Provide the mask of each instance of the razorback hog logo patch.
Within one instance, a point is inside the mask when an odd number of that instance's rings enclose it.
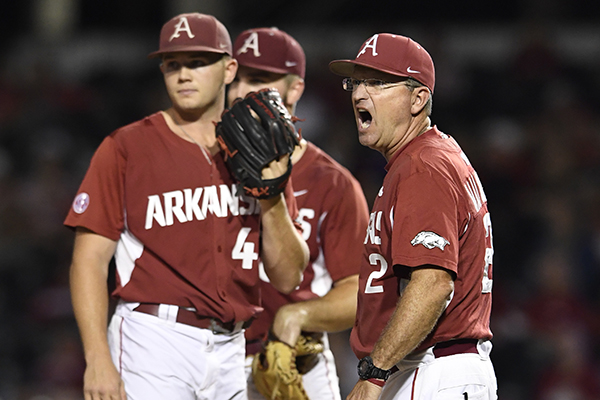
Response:
[[[439,248],[443,251],[446,245],[451,244],[445,238],[433,232],[429,231],[423,231],[414,236],[416,237],[410,242],[414,246],[421,244],[427,248],[432,250],[435,246]]]

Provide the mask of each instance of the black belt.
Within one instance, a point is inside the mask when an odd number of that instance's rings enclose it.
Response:
[[[433,346],[433,353],[436,358],[460,354],[473,353],[478,353],[477,347],[478,341],[477,339],[459,339],[443,342],[439,342]],[[392,373],[398,372],[399,368],[395,365],[390,369]]]
[[[459,354],[472,353],[478,353],[477,347],[478,341],[477,339],[458,339],[444,342],[440,342],[433,346],[433,355],[437,358]]]
[[[201,316],[192,311],[182,307],[178,307],[176,322],[203,329],[208,329],[217,334],[229,334],[240,331],[242,329],[248,328],[251,324],[252,320],[236,323],[232,321],[226,323],[211,317]],[[135,311],[159,317],[159,304],[143,303],[139,303],[141,304],[132,310]]]

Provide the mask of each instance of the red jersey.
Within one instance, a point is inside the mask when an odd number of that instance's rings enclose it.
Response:
[[[420,351],[437,343],[458,338],[490,339],[492,335],[489,326],[491,307],[492,263],[493,252],[491,222],[487,207],[487,201],[477,174],[455,140],[434,127],[415,139],[393,156],[386,167],[387,174],[372,209],[360,274],[357,317],[351,336],[351,345],[358,359],[368,355],[391,317],[407,280],[395,266],[417,267],[428,264],[447,269],[455,277],[453,297],[432,332],[416,350]]]
[[[350,172],[313,144],[308,142],[308,147],[300,160],[293,166],[292,177],[294,184],[294,193],[299,211],[299,218],[303,231],[303,236],[310,248],[310,259],[299,288],[288,295],[281,294],[269,284],[265,274],[261,273],[262,282],[261,286],[264,311],[246,332],[247,340],[262,338],[268,332],[278,308],[286,304],[323,296],[332,288],[332,283],[346,277],[359,273],[359,263],[363,249],[361,245],[368,222],[368,206],[359,182],[352,176]]]
[[[115,254],[117,286],[112,295],[129,302],[161,303],[195,308],[199,315],[215,317],[225,322],[248,320],[260,311],[258,277],[260,210],[258,200],[237,193],[235,183],[227,168],[221,153],[214,155],[206,154],[195,144],[182,139],[170,130],[161,113],[156,113],[144,119],[119,129],[104,139],[94,155],[65,223],[68,227],[83,227],[118,242]]]

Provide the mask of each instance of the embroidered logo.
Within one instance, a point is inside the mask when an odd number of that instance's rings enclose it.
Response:
[[[86,211],[86,210],[89,206],[90,198],[88,194],[84,192],[83,192],[79,194],[78,194],[73,202],[72,206],[75,213],[80,214],[81,214]]]
[[[419,244],[423,244],[426,248],[431,249],[435,247],[439,248],[443,251],[446,245],[451,244],[445,238],[433,232],[429,231],[423,231],[418,233],[415,237],[411,242],[412,245],[415,246]]]
[[[176,38],[179,38],[181,32],[185,32],[190,39],[192,39],[196,36],[191,32],[191,29],[189,25],[189,23],[186,17],[181,17],[175,28],[174,32],[169,39],[169,42]]]
[[[251,49],[254,57],[260,57],[261,55],[259,48],[259,38],[257,32],[252,32],[246,39],[242,47],[238,50],[236,54],[239,55],[243,53],[247,53]]]
[[[366,53],[367,49],[371,48],[372,56],[374,57],[378,55],[376,47],[377,47],[377,40],[379,35],[375,34],[366,42],[364,47],[361,50],[356,57],[358,59],[361,55]]]

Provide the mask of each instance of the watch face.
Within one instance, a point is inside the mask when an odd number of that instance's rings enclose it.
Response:
[[[362,358],[364,359],[361,359],[358,365],[358,373],[360,377],[366,376],[368,373],[370,369],[371,364],[370,366],[369,360]]]
[[[387,380],[390,374],[390,370],[383,370],[374,366],[371,358],[368,356],[360,360],[358,364],[358,374],[360,378],[366,380],[372,378]]]

